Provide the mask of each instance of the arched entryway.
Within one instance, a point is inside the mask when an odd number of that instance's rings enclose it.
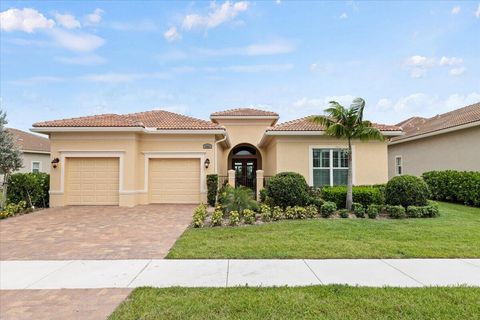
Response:
[[[228,159],[228,163],[229,169],[235,170],[235,183],[236,187],[240,186],[244,186],[250,188],[255,191],[256,189],[256,171],[262,169],[262,160],[260,152],[256,147],[250,144],[239,144],[234,147],[230,152]]]

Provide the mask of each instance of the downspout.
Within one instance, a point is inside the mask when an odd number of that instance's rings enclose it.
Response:
[[[214,171],[218,176],[217,163],[218,159],[217,154],[217,150],[218,144],[227,140],[228,138],[228,134],[225,130],[224,138],[221,139],[215,142],[214,151],[214,158],[215,156],[214,165]]]

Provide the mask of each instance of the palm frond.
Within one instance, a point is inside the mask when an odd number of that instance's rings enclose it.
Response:
[[[369,126],[358,126],[352,136],[352,138],[356,138],[361,140],[363,141],[374,140],[383,141],[386,139],[385,138],[381,132],[376,128]]]
[[[332,136],[343,139],[348,138],[351,136],[351,133],[349,129],[342,124],[340,123],[334,123],[325,130],[325,133],[330,136]]]
[[[353,111],[354,109],[357,116],[356,123],[361,123],[363,120],[363,114],[365,106],[365,100],[361,98],[357,98],[352,101],[351,108]]]

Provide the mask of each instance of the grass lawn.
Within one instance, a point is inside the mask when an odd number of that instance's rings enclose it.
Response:
[[[456,204],[440,203],[440,217],[427,219],[378,220],[362,219],[323,219],[284,221],[252,226],[191,229],[186,230],[170,251],[167,257],[171,259],[202,258],[249,258],[253,259],[282,258],[450,258],[480,258],[480,209]]]
[[[121,304],[109,319],[261,319],[423,319],[478,319],[480,315],[480,288],[455,287],[405,288],[374,288],[339,286],[313,286],[309,287],[249,288],[245,287],[231,288],[139,288],[133,291],[127,300]]]

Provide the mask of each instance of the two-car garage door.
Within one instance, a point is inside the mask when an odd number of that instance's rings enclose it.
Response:
[[[75,158],[66,159],[65,181],[66,199],[66,205],[119,205],[119,158],[114,157],[102,158]],[[200,203],[200,162],[198,158],[194,159],[174,158],[176,159],[149,159],[148,195],[150,203]]]

